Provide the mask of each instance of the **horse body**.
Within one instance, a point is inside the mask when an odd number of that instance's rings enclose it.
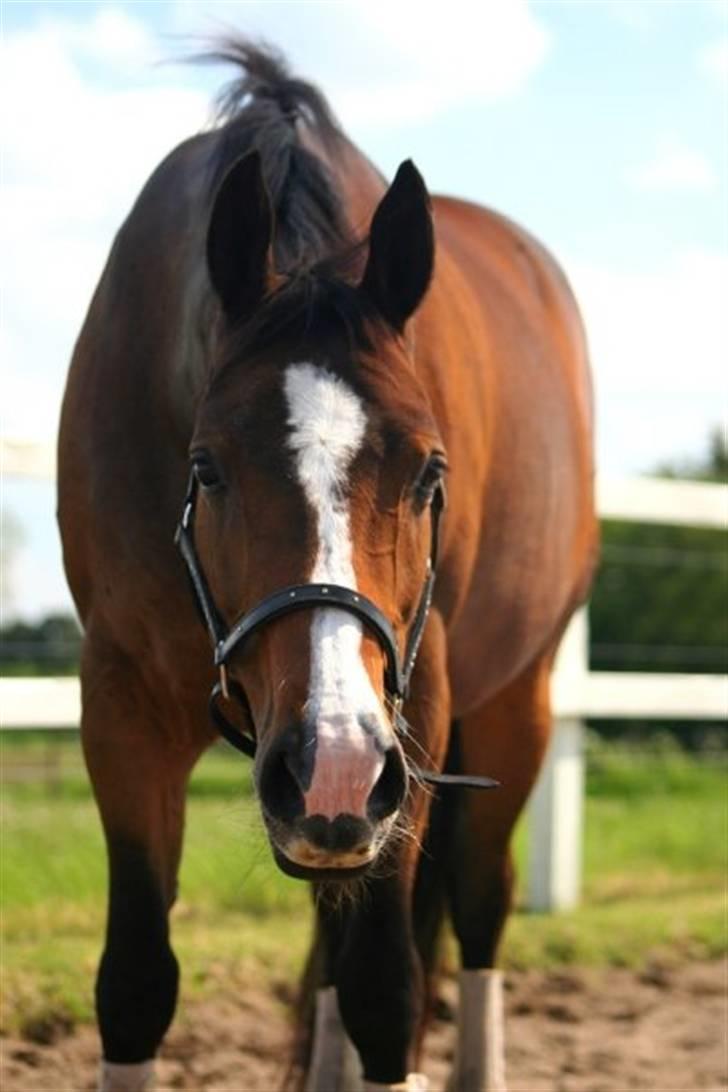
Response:
[[[426,207],[410,174],[390,188],[352,144],[317,115],[294,125],[282,107],[284,76],[267,71],[268,90],[218,128],[175,149],[152,176],[117,237],[76,347],[64,403],[59,452],[59,512],[67,574],[86,632],[82,667],[84,748],[109,844],[111,887],[109,928],[96,991],[109,1089],[152,1058],[174,1010],[178,969],[168,941],[167,912],[174,898],[188,773],[213,736],[205,708],[214,668],[172,539],[188,476],[190,443],[230,453],[232,420],[247,444],[241,466],[231,458],[227,476],[242,510],[221,516],[207,494],[197,514],[200,550],[222,612],[229,619],[286,584],[316,580],[351,583],[385,613],[402,639],[414,613],[428,548],[427,505],[405,519],[402,482],[428,450],[444,448],[449,468],[434,598],[405,711],[413,732],[404,749],[442,769],[453,719],[464,768],[502,779],[498,797],[467,794],[436,887],[449,904],[467,969],[491,968],[510,898],[509,833],[534,779],[548,735],[548,672],[562,629],[587,590],[594,552],[589,379],[583,335],[570,291],[553,260],[525,233],[494,213],[450,198],[433,198],[436,268],[428,290]],[[315,879],[320,865],[346,870],[357,852],[367,861],[392,852],[398,866],[371,880],[371,895],[346,921],[323,906],[318,916],[324,987],[335,986],[346,1032],[355,1043],[367,1080],[393,1084],[404,1078],[420,1018],[421,963],[430,961],[438,915],[428,909],[424,866],[419,872],[420,925],[409,910],[418,866],[415,842],[383,850],[401,808],[416,835],[424,836],[429,802],[417,791],[404,806],[405,776],[381,696],[382,649],[369,631],[332,609],[292,615],[265,629],[238,668],[259,737],[256,778],[277,860]],[[352,275],[393,328],[384,338],[378,316],[353,354],[351,330],[335,321],[317,339],[274,323],[248,339],[244,371],[227,361],[228,313],[244,290],[253,301],[285,299],[301,261],[325,264],[333,246],[315,167],[307,204],[310,238],[284,210],[306,186],[294,177],[303,160],[281,171],[273,156],[292,143],[322,165],[340,209],[343,237],[357,239],[373,227],[369,253],[355,249]],[[261,251],[237,279],[215,218],[234,231],[239,191],[249,252]],[[311,706],[315,675],[323,689],[317,723],[304,728],[317,756],[313,768],[289,722]],[[268,140],[260,171],[278,218],[276,235],[265,235],[265,194],[244,153]],[[318,1058],[308,1087],[329,1089],[330,1060]],[[352,465],[362,486],[345,507],[340,479]],[[309,437],[310,416],[320,414],[323,439]],[[252,70],[263,56],[246,48],[239,53]],[[495,1087],[481,1062],[480,1087]],[[287,446],[285,473],[276,460]]]
[[[494,213],[458,200],[434,197],[433,204],[437,235],[438,274],[418,315],[418,356],[443,429],[450,469],[443,553],[438,575],[441,608],[448,625],[449,669],[455,717],[481,704],[523,670],[547,646],[585,592],[594,535],[590,449],[591,409],[585,344],[573,298],[553,259],[526,233]],[[484,654],[474,656],[473,634]]]

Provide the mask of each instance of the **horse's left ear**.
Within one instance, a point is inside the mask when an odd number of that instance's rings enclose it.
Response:
[[[434,260],[434,236],[429,196],[421,175],[410,159],[401,164],[393,181],[377,208],[371,224],[368,260],[360,287],[374,303],[378,311],[392,327],[401,332],[407,320],[419,305],[428,287],[432,275]]]
[[[228,169],[219,185],[213,201],[207,236],[207,261],[211,282],[226,315],[232,322],[248,318],[266,291],[272,275],[270,252],[273,230],[273,215],[262,172],[260,154],[254,150],[237,159]]]

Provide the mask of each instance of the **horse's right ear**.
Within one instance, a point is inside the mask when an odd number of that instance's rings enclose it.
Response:
[[[260,154],[252,150],[235,161],[223,176],[214,197],[207,234],[207,264],[212,285],[229,320],[241,321],[250,315],[265,293],[271,271],[269,258],[273,227],[273,214],[262,174]]]
[[[360,287],[391,326],[401,333],[406,322],[418,307],[430,283],[434,261],[434,235],[429,196],[421,175],[410,159],[400,165],[394,180],[377,207],[371,224],[368,260]]]

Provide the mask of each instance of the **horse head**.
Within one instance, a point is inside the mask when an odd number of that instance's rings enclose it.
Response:
[[[208,386],[198,408],[190,452],[195,483],[195,547],[210,595],[229,637],[221,656],[229,683],[244,699],[256,741],[255,778],[265,823],[279,866],[297,876],[346,878],[365,870],[380,854],[400,816],[408,793],[407,761],[397,731],[399,694],[392,694],[411,666],[429,601],[434,543],[432,500],[438,496],[446,459],[431,408],[412,363],[410,320],[427,290],[433,267],[433,235],[428,195],[415,166],[405,162],[373,214],[367,247],[353,248],[345,260],[330,257],[282,276],[274,267],[275,228],[258,154],[238,158],[219,184],[213,201],[207,243],[208,270],[220,314]]]

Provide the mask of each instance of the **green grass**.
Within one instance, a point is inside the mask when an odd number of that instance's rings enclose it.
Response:
[[[540,967],[573,964],[637,966],[654,959],[679,959],[716,955],[726,949],[725,886],[727,859],[725,769],[719,762],[698,761],[672,749],[648,755],[598,747],[589,764],[585,843],[584,900],[578,911],[559,915],[514,914],[509,927],[504,954],[507,965]],[[58,738],[32,733],[3,743],[4,791],[0,896],[3,977],[2,1027],[42,1036],[46,1027],[92,1018],[92,981],[104,925],[106,864],[100,828],[74,737]],[[239,989],[253,977],[294,979],[303,960],[310,935],[310,903],[307,885],[285,878],[273,865],[250,785],[249,770],[236,755],[216,747],[200,764],[191,786],[180,898],[174,912],[174,940],[183,970],[183,997],[190,998]],[[527,833],[523,823],[516,837],[517,856],[523,872]],[[48,772],[45,779],[18,780],[38,764]]]

